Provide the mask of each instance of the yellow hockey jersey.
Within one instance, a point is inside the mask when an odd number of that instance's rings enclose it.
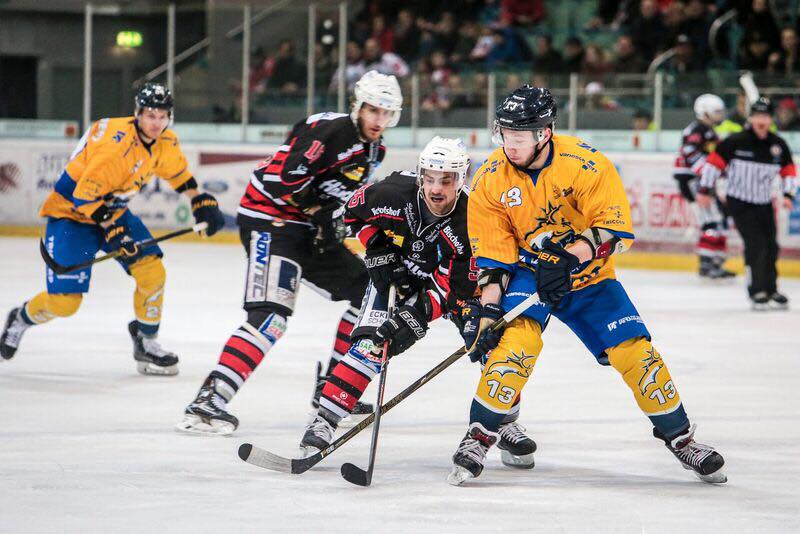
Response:
[[[534,264],[533,248],[536,237],[546,233],[567,245],[579,234],[591,227],[607,229],[620,239],[627,249],[634,239],[629,203],[620,176],[608,158],[576,137],[555,134],[550,143],[550,153],[544,167],[537,171],[524,171],[513,166],[506,157],[502,148],[495,150],[475,174],[468,205],[468,231],[473,252],[479,267],[504,267],[513,271],[519,263]],[[580,288],[615,276],[613,256],[588,262],[573,278],[574,288]]]
[[[104,203],[111,211],[115,220],[123,213],[130,198],[140,190],[156,175],[167,181],[173,189],[179,188],[191,178],[187,162],[181,150],[176,134],[168,129],[148,148],[137,135],[134,117],[117,118],[105,118],[94,123],[82,138],[51,193],[45,201],[40,211],[40,216],[71,219],[83,223],[94,223],[90,215]]]

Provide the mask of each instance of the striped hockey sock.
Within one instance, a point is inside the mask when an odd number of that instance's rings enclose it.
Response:
[[[330,375],[332,371],[341,360],[350,348],[351,342],[350,336],[358,317],[359,310],[353,307],[349,307],[343,314],[337,328],[337,331],[325,376]]]
[[[350,349],[333,370],[324,386],[320,400],[320,415],[334,424],[349,415],[371,381],[380,370],[380,365],[367,357],[372,347],[371,340],[362,339],[352,345]]]
[[[273,313],[269,315],[258,329],[247,322],[243,323],[231,336],[226,343],[221,353],[217,366],[209,375],[213,378],[217,378],[217,391],[228,403],[242,386],[249,376],[261,362],[265,355],[285,331],[285,319]]]

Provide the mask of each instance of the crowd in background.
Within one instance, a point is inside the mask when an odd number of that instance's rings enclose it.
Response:
[[[421,74],[421,108],[427,111],[486,106],[487,72],[502,72],[498,90],[511,90],[524,81],[552,85],[574,73],[581,73],[587,108],[614,109],[616,101],[603,97],[603,90],[612,78],[627,74],[640,75],[664,52],[671,51],[659,69],[669,73],[700,73],[716,64],[708,41],[711,22],[730,9],[736,9],[738,43],[731,47],[723,32],[717,47],[729,59],[728,68],[758,71],[788,77],[800,72],[800,45],[797,28],[785,22],[796,18],[780,15],[781,25],[767,0],[596,0],[594,15],[574,35],[562,36],[560,46],[556,46],[547,13],[555,4],[544,0],[445,0],[434,2],[418,0],[371,0],[351,19],[344,74],[348,90],[367,70],[376,69],[405,81],[414,72]],[[251,86],[252,94],[299,94],[305,91],[306,67],[297,50],[301,42],[282,41],[271,55],[258,48],[252,57]],[[338,31],[335,20],[325,19],[320,26],[315,51],[315,76],[317,89],[335,91],[339,75],[336,56]],[[797,115],[797,102],[791,97],[778,103],[785,113]],[[606,46],[592,40],[592,35],[612,35]]]

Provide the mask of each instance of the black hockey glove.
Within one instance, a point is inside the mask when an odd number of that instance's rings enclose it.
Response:
[[[424,305],[428,297],[422,296],[422,302],[415,305],[404,305],[394,311],[390,318],[385,321],[377,330],[372,338],[375,345],[373,349],[380,356],[385,341],[389,341],[387,357],[392,357],[404,352],[416,342],[424,337],[427,331],[430,314],[429,306]]]
[[[127,233],[127,228],[121,224],[114,223],[104,230],[104,237],[108,246],[107,248],[108,252],[120,251],[119,259],[127,264],[131,264],[136,260],[139,253],[139,247]]]
[[[490,326],[504,315],[503,311],[499,304],[488,303],[483,305],[477,300],[471,300],[461,309],[462,336],[465,342],[469,357],[472,362],[485,362],[486,355],[499,344],[504,329],[490,330]]]
[[[316,234],[313,241],[315,252],[321,254],[334,248],[342,243],[347,235],[347,228],[344,222],[344,206],[333,203],[327,206],[322,207],[310,216],[316,228]]]
[[[571,273],[580,265],[578,258],[564,249],[560,244],[552,242],[549,238],[544,241],[536,267],[536,283],[540,301],[550,306],[553,310],[557,309],[564,296],[571,291],[572,287]]]
[[[372,282],[378,292],[383,294],[388,293],[390,284],[395,284],[400,294],[407,290],[411,285],[413,279],[402,261],[401,249],[393,244],[387,244],[382,246],[367,249],[365,255],[365,264]]]
[[[205,232],[207,236],[211,236],[223,228],[225,223],[224,216],[219,208],[218,203],[215,197],[208,193],[202,193],[195,196],[191,201],[191,207],[196,223],[206,222],[208,226]]]

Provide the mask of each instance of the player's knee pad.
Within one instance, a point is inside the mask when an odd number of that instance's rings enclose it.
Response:
[[[36,323],[41,323],[46,322],[56,317],[68,317],[76,313],[80,306],[82,301],[82,294],[77,293],[63,294],[50,294],[43,292],[36,296],[27,303],[26,314]]]
[[[673,412],[681,403],[679,395],[665,363],[651,342],[641,336],[623,342],[607,350],[609,362],[622,376],[625,382],[632,391],[639,407],[650,417]]]
[[[272,241],[270,232],[252,231],[249,246],[248,265],[246,278],[245,299],[245,308],[256,307],[266,304],[276,308],[283,316],[290,316],[293,311],[302,274],[302,269],[299,263],[289,258],[274,254],[270,251]]]
[[[535,364],[542,349],[541,328],[539,323],[527,317],[517,317],[505,330],[498,346],[489,353],[474,399],[485,408],[495,413],[506,414],[510,412],[523,387],[532,373]]]
[[[252,335],[261,336],[267,340],[270,346],[274,344],[287,330],[287,318],[282,314],[271,307],[259,307],[261,308],[247,310],[247,319],[244,326]]]

